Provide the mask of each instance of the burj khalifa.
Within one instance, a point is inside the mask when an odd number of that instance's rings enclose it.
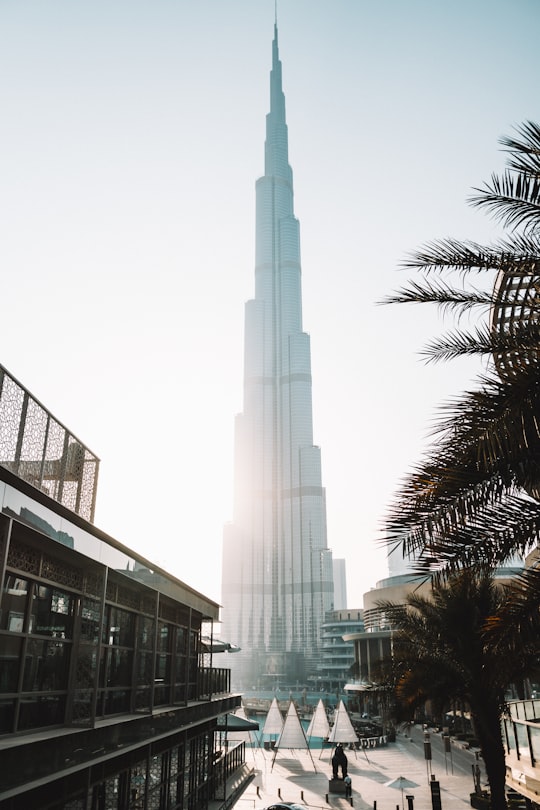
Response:
[[[270,83],[270,111],[266,118],[265,172],[256,184],[256,228],[255,295],[245,307],[244,391],[243,412],[237,416],[235,427],[235,464],[233,521],[224,530],[222,579],[223,635],[242,649],[228,660],[235,686],[273,687],[280,683],[305,683],[314,672],[321,645],[320,630],[326,612],[333,608],[332,554],[327,545],[325,493],[322,484],[320,449],[313,445],[310,336],[303,331],[299,223],[294,214],[292,171],[288,161],[288,137],[276,22],[274,29]]]

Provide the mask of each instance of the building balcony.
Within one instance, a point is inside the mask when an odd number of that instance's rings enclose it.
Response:
[[[201,668],[198,673],[198,687],[197,691],[199,700],[210,700],[217,695],[229,693],[231,688],[231,673],[229,669],[221,668]]]

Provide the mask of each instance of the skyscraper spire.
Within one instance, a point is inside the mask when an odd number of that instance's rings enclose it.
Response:
[[[234,519],[224,532],[223,587],[223,624],[228,638],[243,649],[230,664],[237,684],[268,686],[278,675],[292,683],[302,681],[314,670],[320,644],[320,628],[326,613],[333,605],[332,562],[326,539],[325,493],[321,483],[320,449],[313,446],[310,341],[302,326],[301,278],[299,224],[293,209],[293,175],[288,160],[288,139],[276,18],[270,78],[270,111],[266,117],[265,174],[256,182],[256,226],[255,297],[245,305],[244,408],[236,423]]]

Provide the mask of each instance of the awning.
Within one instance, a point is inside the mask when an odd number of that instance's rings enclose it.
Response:
[[[217,727],[216,727],[218,731],[255,731],[259,730],[259,725],[257,722],[253,722],[233,714],[226,715],[223,715],[218,718]]]
[[[241,648],[229,642],[222,641],[218,639],[212,639],[207,636],[202,636],[201,640],[203,652],[212,653],[216,653],[227,652],[232,653],[240,651]]]

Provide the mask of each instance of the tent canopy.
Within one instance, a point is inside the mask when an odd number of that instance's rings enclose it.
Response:
[[[336,711],[334,718],[334,723],[328,738],[329,742],[336,743],[351,743],[358,742],[358,738],[348,714],[343,701],[341,700]]]
[[[324,739],[328,737],[330,729],[325,708],[322,699],[319,699],[317,706],[313,715],[306,733],[306,737],[320,737]]]
[[[283,726],[283,718],[280,711],[277,699],[275,697],[271,704],[262,730],[263,734],[273,735],[277,735],[281,733]]]
[[[307,741],[306,737],[299,718],[293,701],[291,700],[282,730],[275,748],[303,749],[309,747]]]

